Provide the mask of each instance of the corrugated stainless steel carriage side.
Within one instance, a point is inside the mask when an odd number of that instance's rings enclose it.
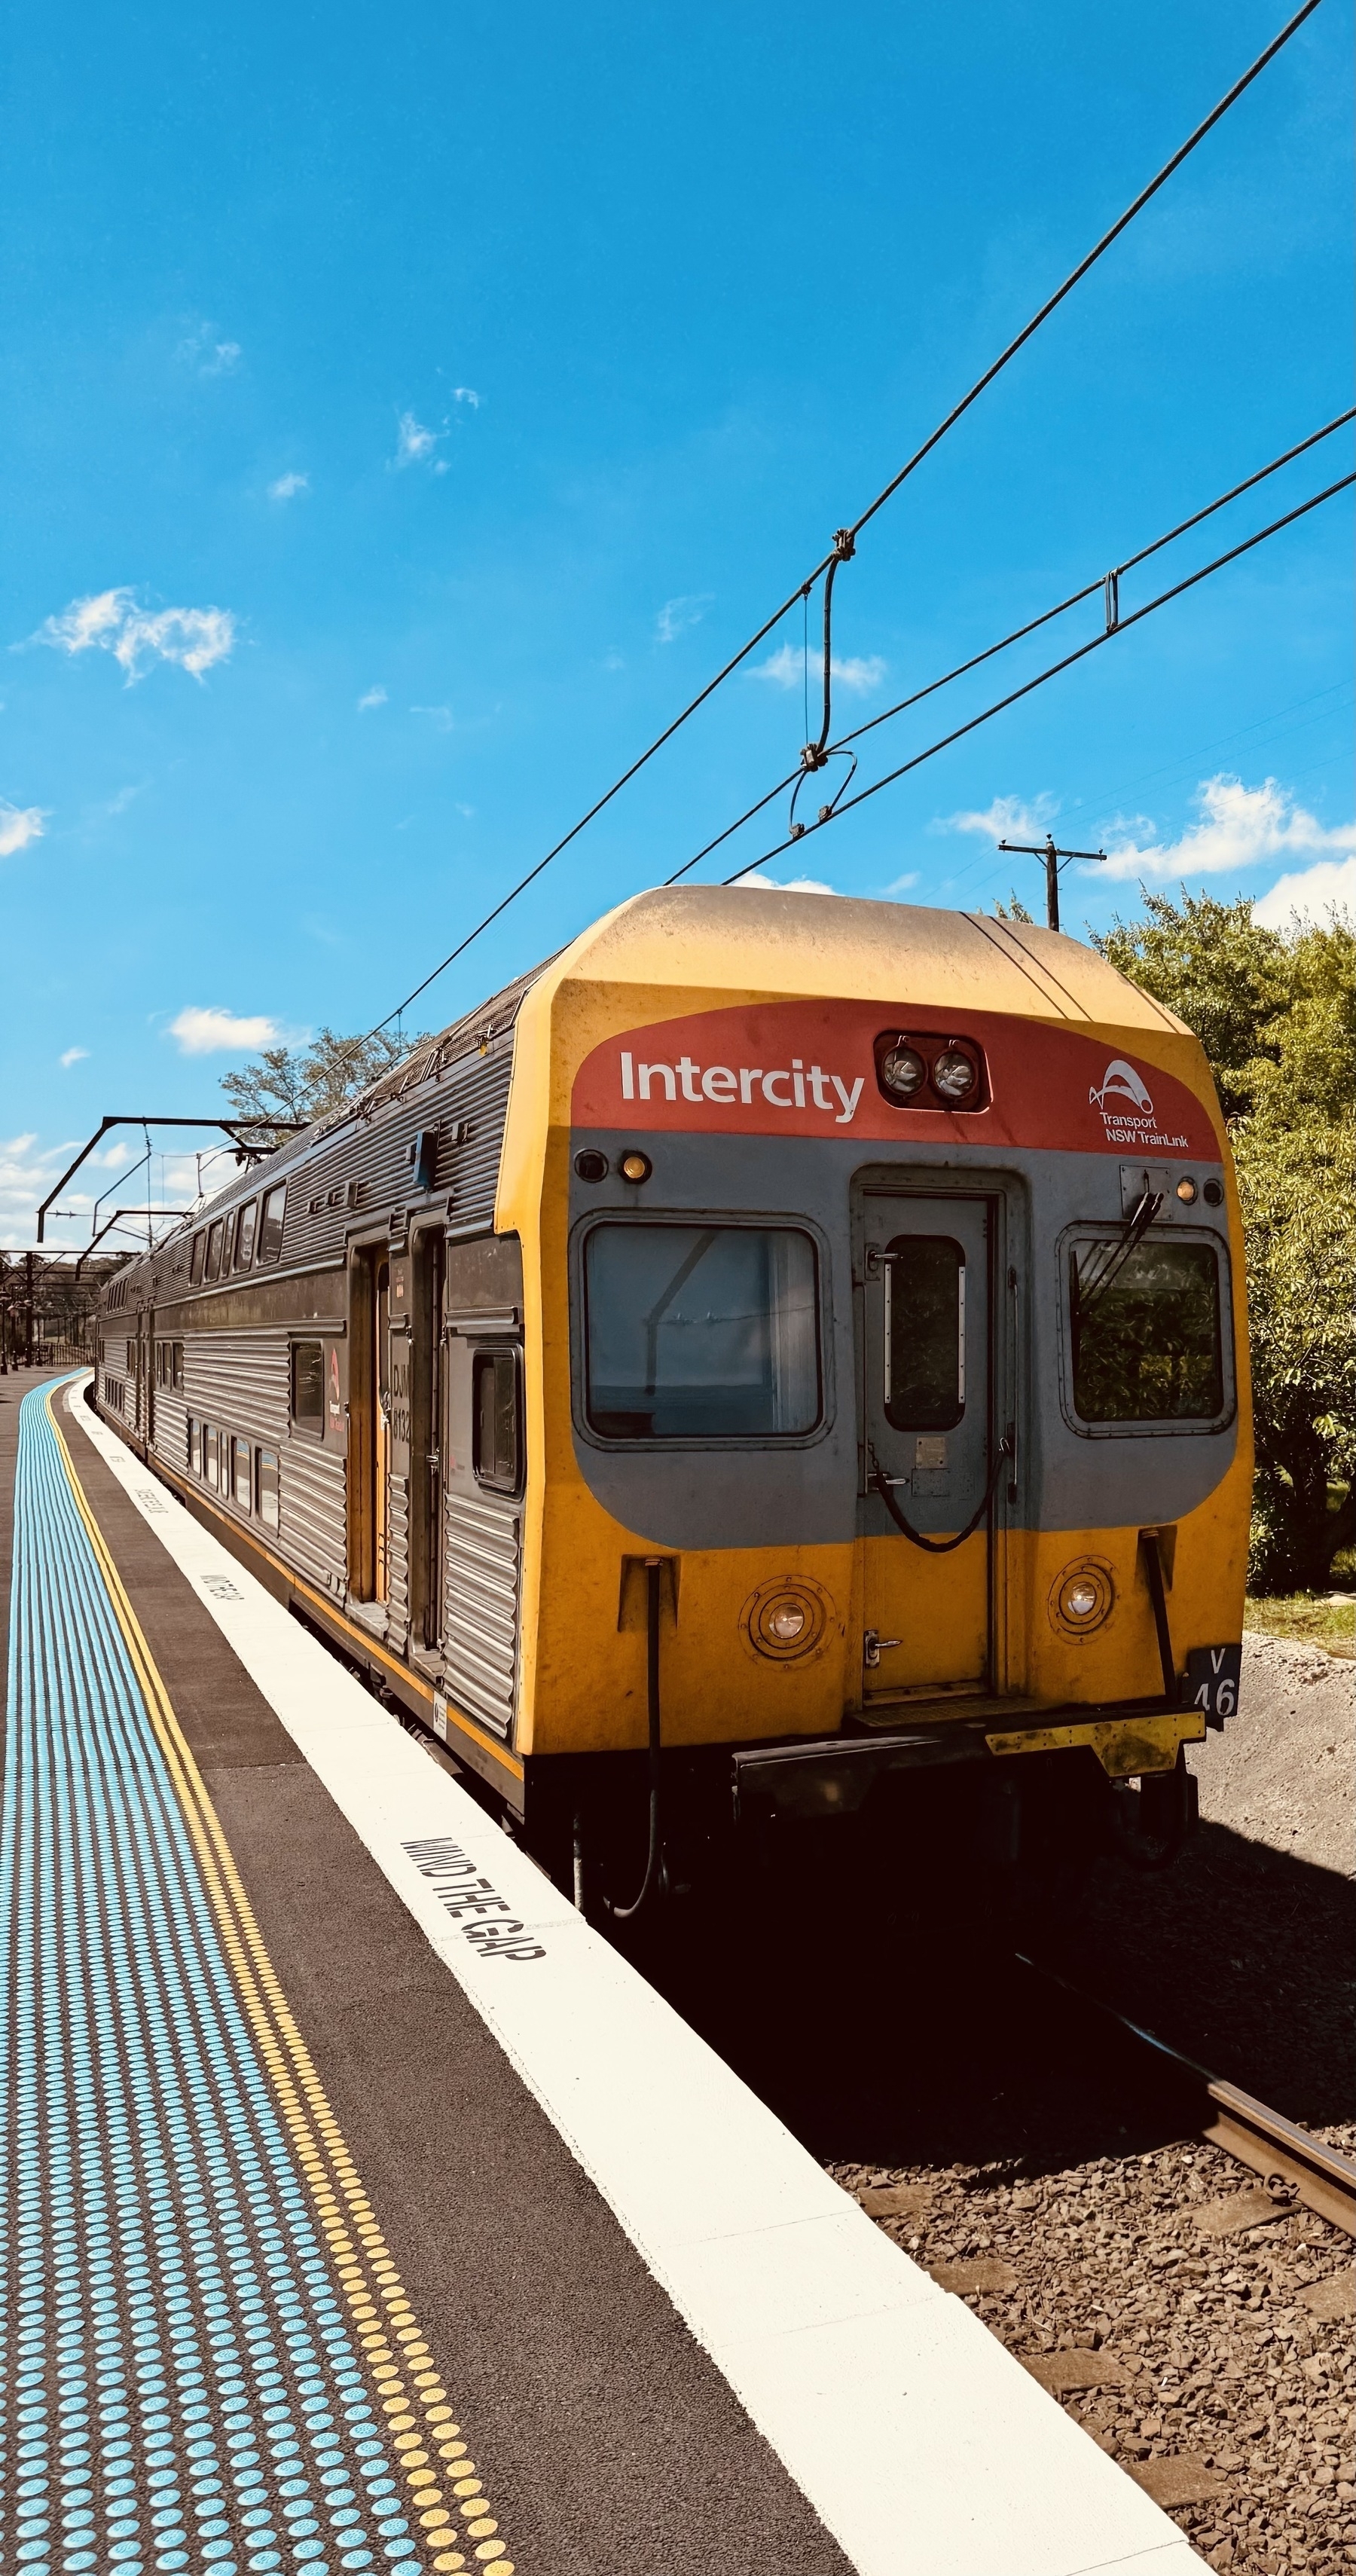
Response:
[[[507,1245],[492,1273],[486,1269],[512,1067],[513,1025],[528,977],[427,1046],[355,1104],[243,1170],[166,1245],[126,1266],[105,1295],[94,1397],[99,1410],[252,1563],[264,1558],[269,1577],[426,1720],[449,1694],[476,1724],[469,1752],[512,1800],[521,1786],[521,1765],[509,1754],[518,1678],[519,1497],[458,1492],[427,1453],[396,1440],[387,1470],[380,1599],[364,1598],[353,1567],[351,1344],[364,1276],[391,1269],[408,1299],[436,1262],[438,1296],[456,1295],[460,1263],[471,1262],[470,1314],[501,1315],[504,1333],[521,1332],[521,1264]],[[281,1189],[286,1191],[280,1243],[266,1262],[253,1250],[244,1268],[230,1257],[244,1215]],[[297,1421],[295,1378],[299,1353],[321,1350],[325,1408],[318,1428]],[[420,1599],[411,1552],[428,1545],[430,1512],[438,1521],[439,1599]],[[223,1253],[216,1278],[200,1275],[216,1228]],[[207,1480],[207,1440],[230,1445]]]

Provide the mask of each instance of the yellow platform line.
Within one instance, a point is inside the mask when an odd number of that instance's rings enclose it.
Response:
[[[158,1741],[182,1806],[237,1987],[319,2218],[433,2567],[442,2576],[480,2565],[488,2576],[515,2576],[512,2562],[411,2302],[267,1951],[226,1838],[123,1582],[88,1502],[53,1407],[54,1389],[45,1398],[66,1475],[129,1652]],[[444,2465],[433,2467],[431,2448]]]

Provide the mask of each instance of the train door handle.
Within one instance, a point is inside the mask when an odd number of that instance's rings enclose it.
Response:
[[[863,1643],[863,1662],[866,1669],[876,1669],[879,1665],[882,1652],[900,1646],[905,1642],[901,1638],[882,1638],[876,1630],[866,1630]]]

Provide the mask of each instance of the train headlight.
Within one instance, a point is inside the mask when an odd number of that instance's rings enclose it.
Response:
[[[786,1600],[776,1604],[767,1615],[765,1624],[769,1635],[782,1645],[793,1645],[802,1637],[808,1625],[808,1614],[803,1604],[793,1600]]]
[[[1112,1568],[1104,1559],[1088,1557],[1066,1566],[1053,1585],[1049,1597],[1049,1615],[1057,1633],[1067,1638],[1083,1638],[1099,1630],[1111,1614],[1115,1599],[1115,1586]]]
[[[1197,1194],[1197,1187],[1193,1178],[1186,1176],[1181,1179],[1176,1186],[1176,1195],[1179,1201],[1186,1205],[1194,1204]]]
[[[781,1663],[797,1662],[814,1654],[822,1646],[833,1612],[833,1603],[821,1587],[810,1578],[797,1575],[762,1585],[743,1605],[739,1624],[746,1647],[758,1658]]]
[[[933,1068],[933,1085],[940,1097],[949,1103],[962,1103],[970,1097],[977,1085],[977,1070],[972,1060],[957,1049],[949,1048],[938,1057]]]
[[[924,1060],[913,1048],[901,1042],[886,1053],[880,1064],[880,1079],[886,1091],[901,1099],[912,1099],[922,1088],[926,1079],[926,1066]]]
[[[649,1157],[639,1150],[630,1150],[622,1156],[619,1166],[620,1173],[625,1180],[634,1184],[641,1184],[650,1177],[652,1167]]]

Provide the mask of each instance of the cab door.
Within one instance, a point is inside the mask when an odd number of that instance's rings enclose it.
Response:
[[[991,1204],[984,1198],[871,1190],[863,1194],[861,1219],[863,1464],[863,1706],[984,1688],[990,1669],[989,1517],[984,1507],[992,1463]],[[979,1512],[974,1532],[945,1554],[917,1544],[954,1537]],[[917,1537],[900,1530],[878,1488],[877,1477],[885,1478],[897,1510]]]

